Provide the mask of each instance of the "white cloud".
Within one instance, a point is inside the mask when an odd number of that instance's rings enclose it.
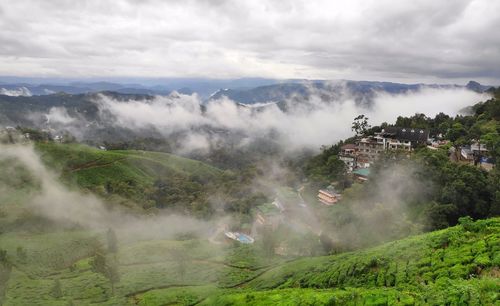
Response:
[[[12,89],[0,88],[0,95],[15,96],[30,96],[32,95],[29,89],[25,87],[20,87],[16,89]]]
[[[485,99],[485,95],[462,89],[439,89],[425,88],[420,91],[394,95],[383,93],[376,94],[372,107],[368,109],[357,106],[353,99],[345,97],[335,101],[321,101],[318,92],[309,99],[300,103],[289,103],[286,113],[274,104],[262,109],[239,107],[232,101],[225,99],[214,101],[206,105],[206,111],[202,112],[199,107],[200,102],[197,96],[180,95],[172,97],[157,97],[153,100],[141,101],[134,101],[126,103],[116,101],[104,96],[96,102],[102,113],[112,114],[114,124],[122,127],[147,128],[154,127],[166,136],[176,132],[187,132],[183,151],[194,149],[205,149],[221,138],[208,132],[212,129],[225,129],[233,135],[237,135],[242,146],[253,139],[274,134],[279,144],[287,150],[312,149],[319,149],[321,145],[330,145],[342,139],[352,136],[351,125],[353,118],[360,114],[366,114],[373,126],[385,122],[394,123],[398,115],[410,116],[416,113],[423,113],[431,117],[442,111],[453,116],[463,108]]]

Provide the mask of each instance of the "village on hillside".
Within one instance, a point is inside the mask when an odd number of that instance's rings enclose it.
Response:
[[[368,180],[370,175],[370,166],[383,154],[390,152],[397,153],[401,157],[410,157],[415,148],[425,146],[431,150],[436,150],[440,147],[447,146],[450,142],[441,135],[434,137],[429,137],[429,130],[425,129],[397,127],[385,127],[382,131],[373,135],[359,138],[355,143],[344,144],[340,149],[339,159],[345,163],[347,172],[357,183],[362,183]],[[475,141],[469,145],[465,145],[456,147],[450,146],[448,153],[451,160],[458,163],[464,163],[473,165],[489,171],[493,168],[493,161],[489,155],[486,145]],[[325,205],[332,205],[339,202],[342,196],[333,183],[328,186],[318,191],[317,197],[319,202]]]

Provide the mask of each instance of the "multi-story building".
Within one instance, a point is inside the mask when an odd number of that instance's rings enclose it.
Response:
[[[359,155],[363,155],[371,161],[376,160],[381,153],[386,149],[386,140],[382,137],[378,135],[374,135],[376,136],[371,136],[360,139],[357,144],[358,148],[357,152]]]
[[[386,127],[381,132],[371,136],[365,137],[359,140],[356,145],[348,144],[343,146],[339,155],[339,159],[343,161],[347,166],[349,171],[351,172],[355,169],[362,168],[368,168],[370,164],[376,160],[384,151],[394,151],[411,152],[413,148],[419,145],[425,145],[428,141],[429,131],[424,129],[408,128]]]
[[[329,186],[325,189],[320,189],[318,192],[318,201],[322,203],[329,206],[334,204],[338,202],[341,198],[340,194],[336,192],[333,186]]]
[[[353,169],[355,169],[357,161],[356,162],[357,156],[357,152],[358,148],[357,145],[353,144],[346,144],[341,147],[341,151],[339,155],[339,159],[343,161],[346,165],[349,172],[353,171]]]
[[[410,151],[418,145],[424,145],[428,143],[429,137],[429,131],[424,129],[411,128],[385,127],[379,135],[385,139],[386,139],[386,148],[390,150],[403,150]]]

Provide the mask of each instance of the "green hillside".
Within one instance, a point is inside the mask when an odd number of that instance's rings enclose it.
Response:
[[[216,168],[201,162],[166,153],[129,150],[121,150],[105,151],[83,145],[71,144],[37,143],[36,148],[46,164],[60,172],[62,180],[69,184],[94,192],[104,197],[110,198],[118,196],[146,208],[156,207],[161,208],[166,207],[186,209],[190,211],[203,210],[203,205],[206,197],[220,179],[223,172]]]
[[[411,305],[417,304],[448,305],[461,305],[466,304],[479,305],[500,303],[500,218],[472,222],[467,219],[462,219],[462,225],[443,230],[388,243],[375,248],[332,256],[300,259],[273,267],[244,285],[240,289],[208,298],[204,304],[228,305],[232,304],[267,305],[271,304],[286,305],[342,305],[346,304],[361,305],[386,305],[390,304]]]
[[[92,303],[100,305],[193,305],[198,303],[208,305],[267,305],[271,304],[286,305],[385,305],[389,304],[412,305],[432,304],[437,305],[492,305],[500,302],[500,217],[474,222],[464,219],[462,225],[389,243],[370,249],[330,256],[305,258],[289,261],[276,257],[265,257],[259,245],[217,245],[201,240],[159,240],[119,243],[117,253],[107,253],[106,259],[117,263],[118,280],[113,294],[109,280],[92,268],[93,256],[105,240],[103,233],[75,231],[45,234],[29,234],[15,233],[0,235],[0,244],[7,252],[3,266],[8,279],[0,280],[0,289],[5,288],[4,305],[87,305]]]

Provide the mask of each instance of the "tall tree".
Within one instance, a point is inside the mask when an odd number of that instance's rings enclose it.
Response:
[[[368,119],[370,119],[363,114],[361,114],[354,118],[354,120],[352,124],[352,128],[351,128],[356,134],[356,136],[360,136],[364,135],[371,126],[368,123]]]
[[[54,298],[58,298],[62,297],[62,293],[61,284],[59,279],[56,279],[54,282],[51,292],[51,294]]]
[[[109,228],[107,232],[107,236],[108,252],[112,253],[116,253],[118,250],[117,241],[117,237],[115,231],[111,228]]]

